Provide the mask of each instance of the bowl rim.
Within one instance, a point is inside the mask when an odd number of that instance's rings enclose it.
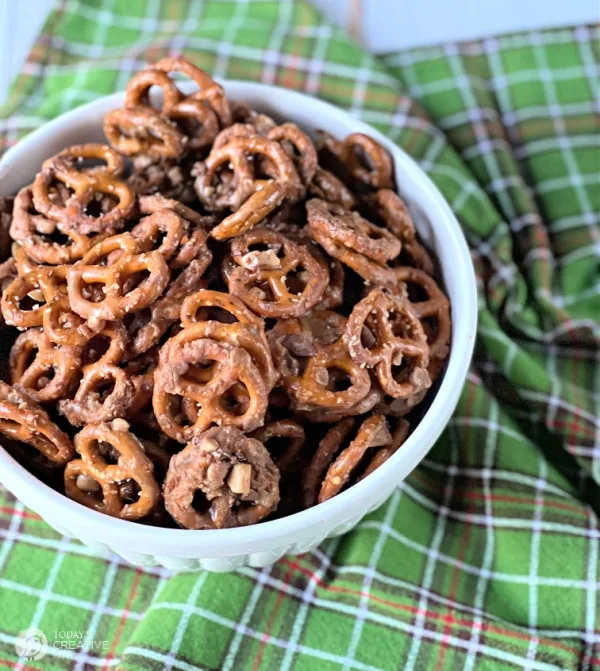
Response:
[[[477,295],[475,274],[468,246],[459,224],[450,207],[433,182],[411,157],[379,131],[332,104],[303,93],[261,83],[236,80],[220,80],[232,99],[243,100],[247,97],[285,96],[293,104],[313,106],[315,118],[330,117],[373,137],[390,151],[395,162],[412,172],[422,191],[428,193],[430,209],[436,209],[436,216],[431,218],[433,231],[443,222],[456,259],[456,280],[461,290],[461,305],[452,305],[452,312],[460,311],[460,321],[453,315],[451,348],[444,377],[429,407],[401,449],[368,477],[327,501],[288,516],[248,526],[223,529],[197,530],[157,527],[115,518],[96,511],[74,501],[39,480],[5,451],[0,449],[0,481],[28,506],[45,516],[70,518],[70,528],[92,528],[101,540],[127,539],[132,551],[154,553],[159,546],[165,556],[183,556],[179,553],[198,548],[206,556],[232,556],[244,551],[247,544],[270,541],[282,536],[295,537],[303,530],[323,524],[357,499],[368,509],[368,501],[376,500],[381,481],[392,479],[391,473],[401,461],[405,463],[406,476],[424,458],[447,424],[456,406],[466,378],[475,343],[477,320]],[[45,142],[56,131],[60,131],[75,119],[79,121],[95,108],[121,105],[124,95],[122,91],[98,98],[65,113],[42,125],[6,151],[0,162],[0,181],[28,151]]]

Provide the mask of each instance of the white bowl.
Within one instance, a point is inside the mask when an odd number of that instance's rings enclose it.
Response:
[[[256,83],[231,81],[223,83],[230,99],[247,101],[251,106],[279,118],[293,121],[309,132],[321,128],[339,138],[353,132],[368,133],[387,148],[393,157],[401,194],[407,201],[420,235],[435,252],[440,262],[445,286],[452,307],[452,340],[448,366],[438,391],[424,417],[399,451],[370,476],[325,503],[284,518],[241,528],[196,531],[158,528],[136,524],[100,514],[73,501],[43,484],[0,448],[0,481],[24,503],[58,531],[105,553],[114,552],[132,564],[145,566],[159,564],[174,570],[201,568],[214,571],[229,571],[245,565],[260,567],[273,563],[283,555],[309,552],[325,539],[349,531],[367,514],[384,503],[394,489],[423,459],[443,430],[456,406],[468,369],[475,341],[477,312],[476,284],[469,251],[459,225],[449,206],[427,176],[408,155],[374,129],[332,105],[299,93]],[[103,140],[102,121],[106,112],[123,104],[124,93],[117,93],[94,101],[59,117],[31,134],[5,154],[0,164],[0,194],[9,195],[31,181],[43,161],[68,145]]]

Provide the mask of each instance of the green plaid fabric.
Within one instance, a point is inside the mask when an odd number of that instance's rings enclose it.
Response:
[[[480,291],[480,326],[476,356],[456,414],[435,448],[382,508],[367,517],[351,534],[325,542],[316,552],[283,560],[265,570],[244,569],[228,576],[199,573],[172,575],[163,569],[137,570],[58,535],[5,491],[0,492],[0,665],[20,669],[326,669],[549,669],[600,668],[599,567],[600,446],[598,441],[599,239],[600,184],[599,29],[591,26],[527,33],[407,51],[377,60],[324,20],[306,2],[219,0],[66,0],[52,13],[0,115],[0,138],[5,147],[47,120],[75,106],[125,86],[131,73],[167,53],[182,52],[208,71],[222,77],[261,80],[327,99],[383,130],[421,163],[457,213],[472,250]],[[42,660],[19,657],[14,648],[18,632],[33,626],[47,635],[50,650]]]

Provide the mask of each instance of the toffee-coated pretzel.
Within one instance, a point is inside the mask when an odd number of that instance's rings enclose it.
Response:
[[[177,159],[162,158],[157,159],[147,154],[139,154],[131,157],[131,172],[126,180],[133,190],[140,198],[146,196],[159,196],[168,200],[176,199],[177,203],[186,204],[194,202],[196,198],[191,177],[192,157],[184,157]]]
[[[7,324],[23,329],[42,325],[45,308],[64,293],[64,267],[39,267],[23,276],[17,275],[5,289],[2,295],[1,303],[2,313]]]
[[[157,504],[160,496],[160,488],[154,476],[154,465],[145,453],[142,443],[130,432],[128,423],[120,418],[110,423],[99,423],[89,424],[74,437],[75,449],[82,457],[68,463],[64,473],[65,492],[68,497],[88,507],[103,513],[126,520],[138,520],[148,515]]]
[[[427,369],[429,361],[429,350],[426,337],[420,322],[409,306],[408,302],[400,296],[387,293],[378,288],[373,290],[354,307],[348,320],[345,338],[350,356],[359,363],[375,369],[380,384],[384,392],[395,398],[402,398],[414,395],[431,384]],[[366,345],[364,342],[366,330],[373,342]],[[398,376],[394,372],[394,367],[402,367]]]
[[[231,256],[235,266],[225,270],[229,291],[240,299],[255,312],[264,317],[281,318],[292,318],[301,316],[317,304],[322,297],[329,283],[329,272],[325,263],[315,257],[306,245],[294,242],[285,236],[263,228],[253,230],[235,239],[231,245]],[[264,252],[251,249],[258,246],[267,247]]]
[[[341,180],[337,178],[334,174],[318,165],[308,189],[311,196],[333,203],[338,204],[348,210],[353,209],[356,205],[356,199],[350,190],[344,184]]]
[[[396,427],[392,433],[392,438],[391,443],[383,446],[378,450],[375,453],[362,473],[356,480],[359,481],[365,478],[382,465],[388,459],[403,445],[407,438],[410,430],[410,426],[409,422],[403,419],[398,419]]]
[[[52,422],[45,411],[29,395],[18,389],[0,381],[0,432],[12,440],[28,444],[34,448],[52,463],[61,465],[69,461],[74,455],[73,447],[68,436]]]
[[[306,437],[305,432],[301,425],[290,419],[273,420],[253,432],[251,436],[261,442],[269,451],[280,473],[286,473],[293,469],[299,461],[305,442]],[[278,448],[274,454],[269,444],[269,441],[280,442],[285,441],[285,449]]]
[[[414,314],[422,321],[428,338],[430,357],[435,358],[445,359],[448,353],[451,330],[450,308],[448,300],[434,279],[428,275],[425,271],[410,267],[399,267],[393,269],[398,282],[407,285],[409,303]],[[415,285],[423,293],[428,297],[424,300],[411,300],[411,285]],[[435,320],[435,325],[432,329],[427,321],[432,318]]]
[[[341,141],[326,133],[321,130],[318,134],[318,149],[327,151],[334,155],[350,176],[359,185],[365,186],[375,189],[393,188],[393,166],[390,154],[374,139],[362,133],[353,133]]]
[[[151,405],[154,382],[154,372],[158,364],[159,348],[153,347],[140,355],[128,361],[123,368],[133,387],[133,397],[129,400],[127,412],[128,417],[133,417]]]
[[[78,426],[99,421],[104,422],[126,416],[136,389],[127,373],[119,367],[127,345],[127,337],[124,327],[117,323],[109,323],[105,328],[91,338],[85,347],[84,360],[90,361],[84,365],[82,378],[73,399],[66,399],[59,401],[59,409],[72,425]],[[109,343],[104,352],[105,343]]]
[[[106,145],[98,144],[73,145],[43,163],[42,169],[34,181],[32,187],[34,205],[38,212],[60,222],[64,230],[72,230],[83,235],[94,233],[119,230],[133,214],[137,205],[135,195],[129,186],[121,178],[124,168],[123,159],[117,152]],[[116,204],[107,211],[94,216],[86,211],[94,199],[98,196],[116,200]],[[51,198],[50,187],[57,181],[67,186],[73,193],[65,203],[56,202]],[[77,170],[77,163],[86,159],[104,161],[106,166]]]
[[[179,525],[188,529],[206,529],[232,527],[257,523],[275,510],[279,501],[279,472],[262,443],[245,435],[233,426],[213,427],[194,437],[188,445],[171,459],[164,487],[164,496],[166,508]],[[197,499],[204,499],[199,505]]]
[[[302,182],[305,187],[311,183],[315,175],[318,163],[317,154],[313,142],[296,124],[290,123],[285,123],[275,127],[268,132],[267,138],[279,142],[294,162],[298,173]]]
[[[270,333],[270,341],[273,357],[284,388],[293,397],[296,409],[301,411],[325,408],[341,410],[353,407],[367,396],[372,385],[368,371],[350,357],[343,336],[346,325],[346,319],[337,313],[321,310],[314,310],[303,319],[279,320]],[[343,384],[337,389],[338,382]]]
[[[262,424],[268,403],[268,392],[263,377],[247,351],[240,347],[203,337],[196,337],[195,329],[204,325],[196,324],[173,337],[161,348],[159,365],[155,373],[155,383],[153,393],[153,404],[154,412],[163,431],[178,442],[188,442],[192,436],[209,428],[215,424],[233,425],[245,431],[251,431]],[[242,387],[245,395],[245,404],[238,403],[230,410],[225,402],[229,391],[237,386]],[[192,417],[183,402],[196,404],[196,411]],[[194,377],[196,371],[201,374]]]
[[[161,158],[169,158],[173,159],[181,157],[186,147],[186,137],[173,124],[159,115],[152,108],[141,105],[137,105],[129,107],[116,109],[106,113],[104,120],[104,132],[109,142],[118,152],[130,156],[144,154],[154,159]]]
[[[348,417],[353,417],[365,414],[380,405],[384,397],[384,392],[380,389],[376,380],[372,380],[372,385],[370,390],[364,398],[355,405],[350,407],[341,409],[333,408],[317,408],[303,411],[298,414],[309,421],[320,423],[336,423]]]
[[[361,254],[378,263],[382,264],[395,258],[401,251],[401,242],[395,235],[386,229],[375,225],[365,219],[357,212],[347,210],[341,206],[318,199],[312,199],[306,203],[308,218],[309,232],[317,231],[321,237],[327,237],[336,243]]]
[[[89,236],[80,234],[76,231],[62,228],[60,222],[49,218],[41,214],[31,214],[34,209],[32,188],[28,186],[21,189],[15,198],[10,234],[13,240],[21,245],[26,255],[36,263],[53,265],[68,264],[80,259],[90,248],[95,240]],[[51,239],[57,236],[60,241]]]
[[[14,241],[11,247],[12,258],[14,259],[18,275],[23,276],[35,270],[39,269],[40,265],[41,265],[29,258],[23,247]]]
[[[181,306],[180,320],[184,328],[196,323],[206,321],[223,321],[223,318],[214,318],[215,311],[220,317],[224,313],[229,322],[236,321],[243,324],[252,324],[261,328],[263,324],[262,319],[249,310],[241,300],[234,296],[223,292],[205,289],[201,289],[185,298]]]
[[[322,441],[309,467],[309,472],[313,469],[318,470],[320,475],[323,464],[328,467],[320,486],[316,502],[321,503],[338,494],[349,481],[352,474],[365,456],[368,449],[375,447],[390,446],[393,440],[388,427],[386,419],[383,415],[372,415],[363,421],[358,430],[354,439],[345,449],[340,449],[349,432],[346,427],[339,433],[334,431],[333,438],[328,441]],[[355,426],[353,420],[351,426]]]
[[[53,401],[67,397],[77,382],[81,364],[81,353],[79,348],[68,346],[57,346],[49,340],[42,330],[35,328],[31,328],[20,334],[16,339],[11,349],[9,357],[9,365],[11,384],[18,384],[35,400],[39,402]]]
[[[140,247],[131,233],[123,233],[106,239],[91,249],[83,258],[79,264],[69,267],[67,271],[67,282],[69,299],[72,309],[78,314],[87,319],[118,319],[131,312],[144,308],[161,295],[168,283],[170,274],[168,266],[160,251],[140,252]],[[88,284],[99,284],[104,286],[104,297],[97,302],[84,297],[84,289]],[[149,274],[138,285],[127,291],[126,281],[143,271]],[[101,265],[112,252],[121,252],[119,258],[110,265]]]
[[[424,271],[429,275],[433,275],[435,270],[433,261],[424,247],[419,243],[412,218],[404,201],[392,189],[380,189],[375,193],[364,196],[363,201],[371,210],[375,210],[388,228],[402,242],[402,248],[400,256],[395,263],[402,266],[409,265]]]
[[[196,165],[195,169],[196,179],[195,186],[199,199],[211,210],[239,210],[249,198],[267,184],[267,180],[257,178],[254,164],[261,159],[267,159],[261,165],[267,165],[269,178],[283,188],[285,197],[294,200],[301,196],[302,184],[292,160],[278,142],[254,134],[250,137],[235,137],[211,152],[204,162]],[[219,171],[226,167],[230,170],[231,184],[224,189],[215,188],[214,183]]]

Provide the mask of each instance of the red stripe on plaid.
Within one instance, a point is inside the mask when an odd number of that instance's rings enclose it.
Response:
[[[436,671],[443,669],[444,662],[449,644],[449,638],[454,620],[454,616],[455,610],[450,606],[448,613],[444,619],[444,628],[442,632],[442,638],[440,642],[440,650],[437,664],[436,665]],[[465,556],[472,531],[474,527],[470,524],[466,524],[460,542],[457,557],[457,562],[463,562]],[[461,572],[458,566],[455,564],[449,594],[449,600],[455,602]],[[467,509],[467,514],[474,514],[474,507],[470,504]]]
[[[25,510],[21,511],[13,507],[5,506],[0,506],[0,513],[3,514],[20,517],[26,519],[42,521],[41,517],[35,513]]]
[[[103,667],[103,671],[107,671],[109,667],[110,662],[114,657],[127,620],[129,616],[131,606],[137,594],[137,592],[143,571],[143,567],[136,567],[135,574],[125,606],[120,618],[111,647],[105,659]]]
[[[321,578],[310,570],[301,566],[295,561],[284,557],[281,561],[313,580],[321,589],[332,592],[347,594],[357,597],[365,597],[369,600],[399,610],[405,611],[415,615],[423,615],[428,618],[446,622],[455,626],[467,627],[473,629],[480,629],[486,632],[493,633],[515,639],[529,641],[532,636],[516,631],[511,631],[498,626],[483,622],[479,623],[465,618],[453,618],[449,619],[447,615],[428,610],[424,610],[413,606],[398,603],[379,597],[367,592],[325,583]],[[581,654],[579,649],[551,639],[544,639],[543,644],[578,656]],[[591,662],[600,664],[600,658],[592,658]]]
[[[254,661],[252,668],[253,671],[257,671],[260,667],[267,643],[270,637],[271,631],[274,624],[277,613],[285,596],[286,592],[283,588],[278,593],[277,599],[269,616],[265,630],[261,638],[261,642]],[[288,586],[293,575],[294,567],[290,566],[282,581],[284,585]]]
[[[4,666],[10,668],[17,668],[17,667],[23,671],[40,671],[40,669],[35,667],[19,664],[17,662],[3,659],[0,658],[0,666]]]

